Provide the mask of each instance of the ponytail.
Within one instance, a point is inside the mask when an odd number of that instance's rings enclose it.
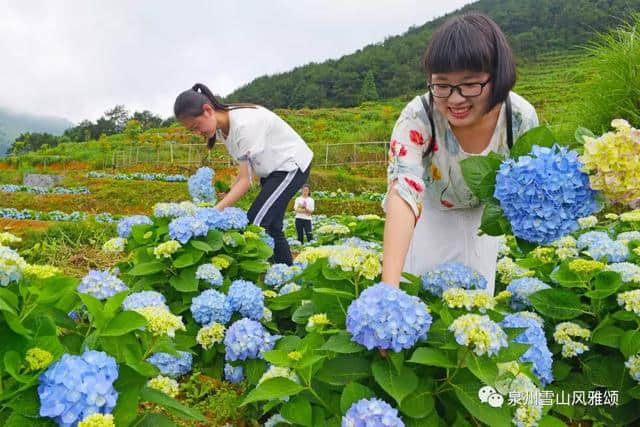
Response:
[[[176,119],[188,117],[199,117],[203,112],[203,105],[208,103],[214,110],[223,111],[229,111],[241,108],[256,108],[256,105],[250,104],[226,104],[221,102],[210,90],[206,85],[197,82],[192,88],[179,94],[174,103],[174,115]],[[214,147],[216,140],[216,133],[206,142],[209,149]]]

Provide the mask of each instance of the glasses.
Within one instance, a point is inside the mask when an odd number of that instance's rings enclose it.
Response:
[[[429,84],[428,87],[433,96],[439,98],[448,98],[452,94],[454,90],[457,90],[460,95],[467,98],[479,96],[482,92],[483,88],[488,84],[491,79],[490,77],[488,80],[482,83],[466,83],[457,85],[443,84]]]

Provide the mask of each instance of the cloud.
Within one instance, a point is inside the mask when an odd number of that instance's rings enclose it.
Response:
[[[83,119],[94,120],[115,104],[125,104],[130,111],[148,109],[165,117],[170,115],[173,101],[178,93],[198,81],[205,83],[217,93],[224,95],[262,75],[283,72],[310,62],[320,62],[350,53],[368,44],[383,41],[385,37],[405,32],[412,25],[419,25],[467,4],[469,0],[341,0],[242,0],[233,2],[142,0],[133,2],[121,0],[93,0],[57,2],[8,0],[4,10],[3,24],[0,28],[0,52],[4,53],[0,73],[0,105],[21,111],[65,117],[77,122]]]

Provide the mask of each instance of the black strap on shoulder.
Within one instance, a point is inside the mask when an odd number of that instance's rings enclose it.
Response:
[[[510,151],[514,143],[513,139],[512,118],[512,108],[510,98],[508,95],[505,102],[507,126],[507,144]]]
[[[429,95],[429,103],[423,94],[420,98],[426,113],[427,118],[429,122],[431,133],[430,141],[427,150],[423,153],[423,158],[429,155],[433,150],[433,146],[435,142],[436,137],[432,111],[432,107],[433,101],[431,93]]]

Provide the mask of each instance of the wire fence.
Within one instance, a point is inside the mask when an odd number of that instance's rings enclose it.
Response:
[[[124,148],[103,152],[98,159],[94,159],[94,166],[104,169],[124,169],[139,165],[172,166],[182,169],[193,169],[201,166],[222,167],[232,166],[234,162],[222,144],[218,144],[210,151],[204,143],[186,143],[167,142],[160,144],[132,144]],[[314,167],[329,167],[379,164],[384,164],[388,161],[389,141],[375,141],[377,142],[321,143],[309,144],[314,154]],[[64,170],[75,160],[72,156],[58,155],[32,155],[26,156],[8,156],[1,160],[17,167],[39,165]]]

